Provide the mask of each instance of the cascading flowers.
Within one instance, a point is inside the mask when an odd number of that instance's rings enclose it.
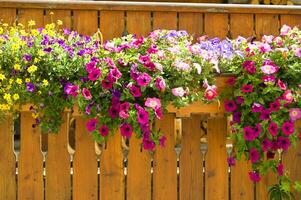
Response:
[[[234,74],[235,78],[231,78],[228,82],[232,89],[231,97],[225,101],[225,110],[233,116],[232,125],[233,137],[235,144],[235,157],[240,158],[243,154],[252,164],[252,170],[249,174],[252,181],[256,182],[260,181],[262,174],[266,174],[268,170],[272,170],[278,174],[279,184],[270,188],[270,195],[271,199],[290,198],[290,186],[292,183],[284,172],[285,170],[281,157],[282,153],[288,150],[290,146],[297,143],[300,138],[300,131],[295,129],[294,122],[301,118],[301,92],[301,31],[297,28],[293,28],[283,25],[280,36],[263,36],[261,41],[248,43],[245,39],[239,38],[234,41],[236,48],[243,52],[244,57],[236,57],[233,61],[231,66],[228,70]],[[300,184],[296,181],[294,189],[300,189]]]

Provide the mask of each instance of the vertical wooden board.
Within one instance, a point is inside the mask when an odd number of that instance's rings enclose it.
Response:
[[[279,15],[273,14],[255,14],[255,31],[257,39],[260,40],[263,35],[278,35],[279,33]]]
[[[16,161],[15,156],[13,150],[13,120],[11,116],[6,116],[6,118],[1,121],[0,122],[0,133],[1,137],[0,144],[0,193],[0,199],[10,199],[15,200],[16,198]]]
[[[230,14],[230,32],[231,38],[237,38],[238,36],[242,36],[247,38],[255,35],[254,31],[255,33],[254,26],[254,15],[252,14]]]
[[[151,30],[151,14],[150,12],[134,11],[127,11],[127,31],[132,34],[136,34],[138,36],[147,36]]]
[[[210,37],[216,37],[225,38],[228,34],[228,14],[212,13],[205,13],[205,17],[204,24],[205,22],[204,28],[205,34],[206,34]]]
[[[105,200],[124,200],[124,181],[123,160],[123,156],[121,146],[121,136],[119,131],[117,131],[114,136],[109,138],[105,149],[103,149],[100,160],[100,199]]]
[[[203,156],[200,149],[201,129],[201,116],[194,116],[191,118],[183,118],[182,131],[182,139],[181,146],[182,148],[179,161],[180,163],[180,200],[202,200],[203,198]]]
[[[11,25],[15,23],[16,17],[16,9],[14,8],[0,8],[0,22],[7,23]]]
[[[44,21],[45,21],[45,24],[53,23],[57,23],[57,20],[61,20],[63,23],[62,27],[70,29],[71,27],[71,10],[47,10],[46,13]]]
[[[185,30],[190,34],[197,36],[200,36],[203,32],[203,13],[194,13],[182,12],[184,13],[179,13],[179,30]]]
[[[21,113],[21,142],[18,166],[19,170],[18,175],[18,200],[39,200],[43,199],[43,156],[41,152],[41,135],[39,127],[33,128],[32,125],[36,122],[32,117],[31,112],[25,111]]]
[[[151,199],[151,160],[150,153],[142,149],[141,144],[141,139],[133,138],[131,138],[130,141],[128,158],[127,175],[127,198],[130,200],[140,199],[149,200]]]
[[[153,176],[153,200],[173,200],[177,199],[177,159],[175,149],[174,150],[175,144],[175,138],[174,134],[175,130],[175,114],[165,114],[162,120],[156,120],[156,130],[160,129],[167,139],[166,144],[164,148],[157,147],[154,157]]]
[[[261,200],[268,200],[268,187],[272,185],[277,183],[277,179],[274,173],[270,170],[266,175],[261,177],[261,181],[260,182],[256,184],[256,199]]]
[[[73,18],[74,20],[74,30],[78,31],[80,34],[84,34],[92,36],[92,35],[96,33],[98,26],[98,12],[96,11],[90,10],[92,11],[82,10],[76,10],[75,9]]]
[[[95,150],[95,143],[92,137],[86,130],[86,120],[82,119],[79,115],[75,117],[76,123],[75,136],[76,148],[74,156],[73,169],[73,200],[98,200],[97,190],[98,192],[98,177],[97,173],[98,167],[97,158]]]
[[[177,30],[177,13],[175,12],[154,12],[153,15],[153,30],[160,29],[170,29]]]
[[[293,26],[291,27],[295,26],[299,26],[300,28],[301,24],[301,14],[297,15],[286,15],[282,14],[281,16],[280,14],[280,22],[281,26],[284,25]]]
[[[20,23],[26,26],[28,25],[28,21],[32,20],[36,22],[35,28],[38,28],[43,27],[44,23],[44,10],[42,9],[19,9],[18,12],[18,23]]]
[[[124,25],[125,25],[124,11],[101,11],[100,14],[100,31],[101,31],[103,35],[104,41],[107,40],[113,39],[113,38],[122,36],[123,32],[125,29]]]
[[[294,181],[301,181],[301,173],[300,169],[301,163],[301,144],[299,140],[296,147],[291,147],[287,152],[286,150],[283,154],[283,157],[284,171],[288,173],[289,177]],[[295,123],[295,126],[298,131],[301,129],[301,122],[300,120]],[[294,192],[296,199],[301,199],[301,193],[299,192],[294,191]]]
[[[233,167],[231,167],[231,186],[230,184],[231,190],[231,199],[240,200],[253,200],[254,198],[254,184],[250,179],[248,173],[252,170],[251,165],[248,160],[247,162],[243,157],[241,161],[236,161],[236,165]]]
[[[228,169],[226,147],[227,121],[225,117],[215,117],[208,119],[207,139],[208,145],[208,152],[206,153],[205,164],[205,189],[206,199],[215,200],[224,200],[228,198]]]
[[[48,134],[48,153],[46,157],[46,185],[45,189],[46,193],[46,199],[64,200],[71,199],[71,187],[70,164],[70,156],[67,149],[68,141],[68,132],[69,126],[68,113],[63,113],[62,116],[64,122],[63,123],[58,133]]]

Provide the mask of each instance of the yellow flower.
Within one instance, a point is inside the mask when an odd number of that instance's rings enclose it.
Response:
[[[61,20],[57,20],[57,25],[63,25],[63,22]]]
[[[33,36],[37,36],[39,34],[38,30],[34,29],[33,30],[32,28],[31,33]]]
[[[23,83],[22,79],[18,78],[17,77],[16,82],[17,84],[21,85]]]
[[[10,109],[10,106],[7,104],[0,104],[0,110],[5,111]]]
[[[3,97],[6,101],[11,101],[11,95],[7,93],[5,93]]]
[[[9,83],[10,85],[15,81],[13,79],[9,79]]]
[[[19,44],[14,43],[13,45],[12,43],[12,50],[16,51],[19,50]]]
[[[35,21],[31,20],[28,22],[28,26],[35,26],[36,25]]]
[[[0,28],[0,34],[4,33],[3,32],[3,28],[1,26]]]
[[[18,94],[15,94],[14,93],[13,98],[15,101],[19,99],[20,98]]]
[[[41,50],[38,50],[38,55],[42,57],[43,56],[45,55],[45,52]]]
[[[19,64],[15,64],[14,67],[15,70],[21,70],[21,66]]]
[[[30,81],[29,77],[28,79],[27,77],[25,80],[26,83],[29,83]]]
[[[37,92],[39,96],[40,95],[43,93],[40,91]]]
[[[35,119],[39,117],[39,113],[32,113],[32,117]]]
[[[30,73],[35,73],[33,72],[37,71],[37,66],[33,65],[32,65],[26,70]]]
[[[43,86],[48,86],[49,84],[49,82],[45,79],[41,82],[43,82]]]
[[[2,74],[0,74],[0,79],[2,82],[5,78],[6,77]]]

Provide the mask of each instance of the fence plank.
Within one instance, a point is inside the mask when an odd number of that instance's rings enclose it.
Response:
[[[204,26],[205,32],[208,36],[213,37],[217,37],[224,38],[227,36],[228,32],[228,14],[209,13],[205,13],[205,18],[204,22],[205,24]]]
[[[58,22],[57,21],[57,20],[61,20],[63,23],[62,27],[70,29],[71,27],[71,10],[47,10],[46,12],[45,19],[44,17],[45,24],[54,23]],[[51,14],[52,13],[54,14]]]
[[[109,138],[106,149],[103,149],[100,160],[100,198],[103,200],[124,200],[124,184],[123,161],[123,156],[121,146],[121,136],[118,130],[114,136]]]
[[[46,157],[46,185],[45,189],[46,195],[46,199],[64,200],[71,199],[71,187],[70,164],[70,156],[67,149],[68,141],[69,120],[68,113],[63,113],[62,116],[64,122],[63,123],[58,133],[56,134],[48,134],[48,153]]]
[[[154,157],[153,176],[153,199],[158,200],[173,200],[177,199],[177,161],[176,154],[174,149],[175,145],[175,140],[174,131],[175,133],[174,122],[175,118],[174,114],[166,114],[162,120],[156,120],[156,128],[161,130],[165,135],[167,139],[165,148],[157,147]]]
[[[208,147],[208,151],[206,155],[205,162],[205,172],[206,176],[205,181],[206,195],[206,199],[215,200],[224,200],[228,198],[228,170],[226,148],[227,121],[225,117],[217,117],[213,118],[209,118],[208,121],[207,137]]]
[[[97,190],[98,192],[98,186],[97,167],[98,169],[97,159],[95,151],[95,144],[91,135],[88,134],[86,130],[86,121],[80,116],[75,116],[76,129],[75,130],[75,137],[76,147],[74,157],[73,167],[74,171],[73,178],[73,200],[94,200],[98,199]]]
[[[275,35],[279,34],[279,15],[265,14],[256,14],[255,17],[255,31],[257,39],[258,41],[264,35]]]
[[[7,23],[11,25],[15,23],[16,17],[16,9],[14,8],[0,8],[0,22]],[[2,20],[4,21],[1,21]]]
[[[131,11],[128,11],[127,14],[127,30],[128,32],[133,34],[137,34],[137,36],[147,36],[148,34],[151,30],[151,13],[149,12]]]
[[[203,200],[203,157],[201,153],[200,146],[200,141],[202,132],[201,127],[201,116],[193,115],[193,118],[183,118],[182,133],[182,140],[181,145],[182,149],[179,160],[180,164],[180,200]]]
[[[21,112],[21,137],[20,152],[18,166],[19,170],[18,175],[18,200],[39,200],[43,199],[43,157],[41,151],[41,136],[39,127],[33,128],[32,126],[35,122],[31,115],[31,112],[27,111]]]
[[[250,163],[247,163],[247,162],[243,157],[241,161],[236,161],[236,165],[233,167],[231,167],[231,199],[238,200],[253,200],[254,198],[254,185],[252,181],[249,178],[248,172],[250,172],[252,168],[251,167]]]
[[[275,172],[269,171],[266,175],[261,177],[261,181],[257,184],[256,185],[256,199],[261,200],[268,200],[268,186],[270,186],[276,183],[277,183],[277,179],[274,173]]]
[[[281,26],[285,24],[291,26],[299,26],[300,29],[301,23],[301,14],[299,15],[280,15],[280,22]]]
[[[98,15],[97,11],[78,10],[79,11],[75,10],[77,11],[74,11],[74,17],[73,15],[74,21],[74,29],[79,32],[79,33],[88,35],[92,35],[97,31],[98,25]]]
[[[16,159],[13,150],[13,121],[12,116],[7,116],[4,120],[0,122],[0,128],[1,126],[0,133],[1,137],[0,144],[0,194],[0,199],[15,200],[16,198]]]
[[[190,34],[192,34],[196,36],[200,36],[203,32],[203,13],[179,13],[179,30],[185,30]]]
[[[18,14],[18,23],[20,23],[24,25],[25,26],[27,26],[28,22],[28,21],[32,20],[35,21],[36,25],[34,26],[37,28],[43,27],[44,23],[44,10],[42,9],[19,9]]]
[[[254,31],[255,33],[254,26],[254,15],[252,14],[231,14],[230,17],[230,32],[231,38],[235,38],[239,36],[247,37],[254,36]]]
[[[100,14],[100,31],[102,32],[104,39],[104,40],[108,40],[113,39],[113,38],[122,36],[123,32],[125,28],[124,25],[125,21],[124,16],[124,11],[101,11]]]
[[[175,12],[154,12],[153,15],[153,30],[160,29],[172,29],[176,30],[177,28],[177,13]]]

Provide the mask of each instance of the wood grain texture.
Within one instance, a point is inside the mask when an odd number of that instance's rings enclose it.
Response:
[[[18,23],[20,23],[27,27],[29,21],[31,20],[35,21],[36,25],[34,26],[37,28],[43,27],[44,23],[44,10],[42,9],[19,9],[18,12]]]
[[[91,36],[96,33],[98,26],[98,15],[97,11],[80,10],[78,11],[74,11],[74,17],[73,15],[74,23],[74,30],[75,30],[82,34],[91,35]]]
[[[128,33],[136,34],[138,36],[147,36],[151,30],[151,12],[129,11],[127,13],[127,29]]]
[[[179,30],[186,30],[188,33],[193,35],[197,37],[204,33],[203,27],[204,23],[203,17],[203,13],[179,13]]]
[[[39,200],[43,199],[43,156],[41,150],[41,135],[39,127],[32,128],[32,124],[35,124],[35,120],[32,117],[31,112],[21,112],[21,128],[20,126],[21,133],[21,139],[19,159],[18,166],[19,170],[18,175],[18,200]]]
[[[227,121],[225,117],[217,117],[208,119],[207,137],[208,147],[208,151],[205,158],[205,177],[206,199],[215,200],[224,200],[228,199],[228,170],[226,148]]]
[[[63,113],[62,115],[63,123],[58,133],[48,134],[48,152],[46,158],[46,184],[45,189],[46,195],[46,199],[64,200],[71,199],[71,186],[70,163],[70,156],[67,149],[68,141],[69,120],[68,113]]]
[[[206,13],[205,12],[205,17],[204,24],[205,22],[204,28],[205,34],[206,34],[210,37],[214,37],[225,38],[228,34],[228,14],[207,13]]]
[[[301,14],[297,15],[280,15],[280,22],[281,26],[286,24],[287,25],[294,27],[292,26],[298,26],[300,29],[301,23]]]
[[[230,34],[231,38],[235,38],[239,36],[242,36],[247,38],[255,35],[254,24],[254,15],[252,14],[231,14],[230,17]]]
[[[75,136],[76,147],[74,157],[73,167],[74,171],[73,178],[73,200],[98,200],[98,195],[97,193],[98,189],[98,184],[97,169],[98,171],[97,157],[95,151],[95,143],[92,137],[86,130],[86,120],[82,119],[79,115],[75,117],[76,123]]]
[[[57,23],[57,20],[61,20],[63,23],[62,27],[70,29],[71,27],[71,10],[46,10],[46,14],[44,18],[44,23],[46,24],[53,23]],[[52,13],[54,14],[51,14]]]
[[[231,198],[237,200],[254,200],[254,185],[252,181],[250,179],[248,173],[252,170],[250,162],[243,159],[240,161],[236,161],[236,165],[233,167],[231,167]]]
[[[15,23],[16,19],[16,8],[0,8],[0,22],[3,23],[7,23],[11,25]]]
[[[261,181],[260,182],[256,184],[256,199],[264,200],[268,200],[268,187],[272,185],[277,183],[277,179],[274,173],[275,172],[269,171],[266,175],[261,177]]]
[[[158,200],[173,200],[177,199],[177,161],[175,149],[174,150],[175,144],[175,135],[174,137],[175,129],[175,114],[165,114],[162,120],[156,120],[156,130],[160,129],[167,139],[165,148],[158,147],[155,152],[154,158],[153,175],[153,199]]]
[[[103,149],[100,160],[100,198],[103,200],[124,200],[124,183],[123,160],[123,156],[121,146],[121,136],[118,130],[113,137],[110,137],[106,146],[106,149]]]
[[[181,144],[182,150],[180,154],[180,161],[179,159],[180,165],[180,200],[202,200],[203,198],[203,156],[200,149],[200,141],[202,133],[201,126],[201,115],[194,115],[190,118],[182,118],[182,137]]]
[[[259,40],[260,40],[263,35],[278,35],[279,33],[279,23],[280,25],[279,19],[279,15],[265,14],[256,14],[255,17],[255,33],[258,41]]]
[[[177,28],[177,13],[175,12],[153,12],[153,30],[160,29],[171,29],[176,30]]]
[[[0,199],[10,199],[15,200],[16,198],[16,159],[13,150],[13,121],[12,116],[5,116],[5,120],[4,118],[0,123],[0,133],[1,137],[0,144],[0,193]]]
[[[104,41],[112,39],[116,37],[121,37],[125,29],[124,24],[125,26],[124,11],[101,11],[100,14],[100,31],[101,31],[103,35]]]

